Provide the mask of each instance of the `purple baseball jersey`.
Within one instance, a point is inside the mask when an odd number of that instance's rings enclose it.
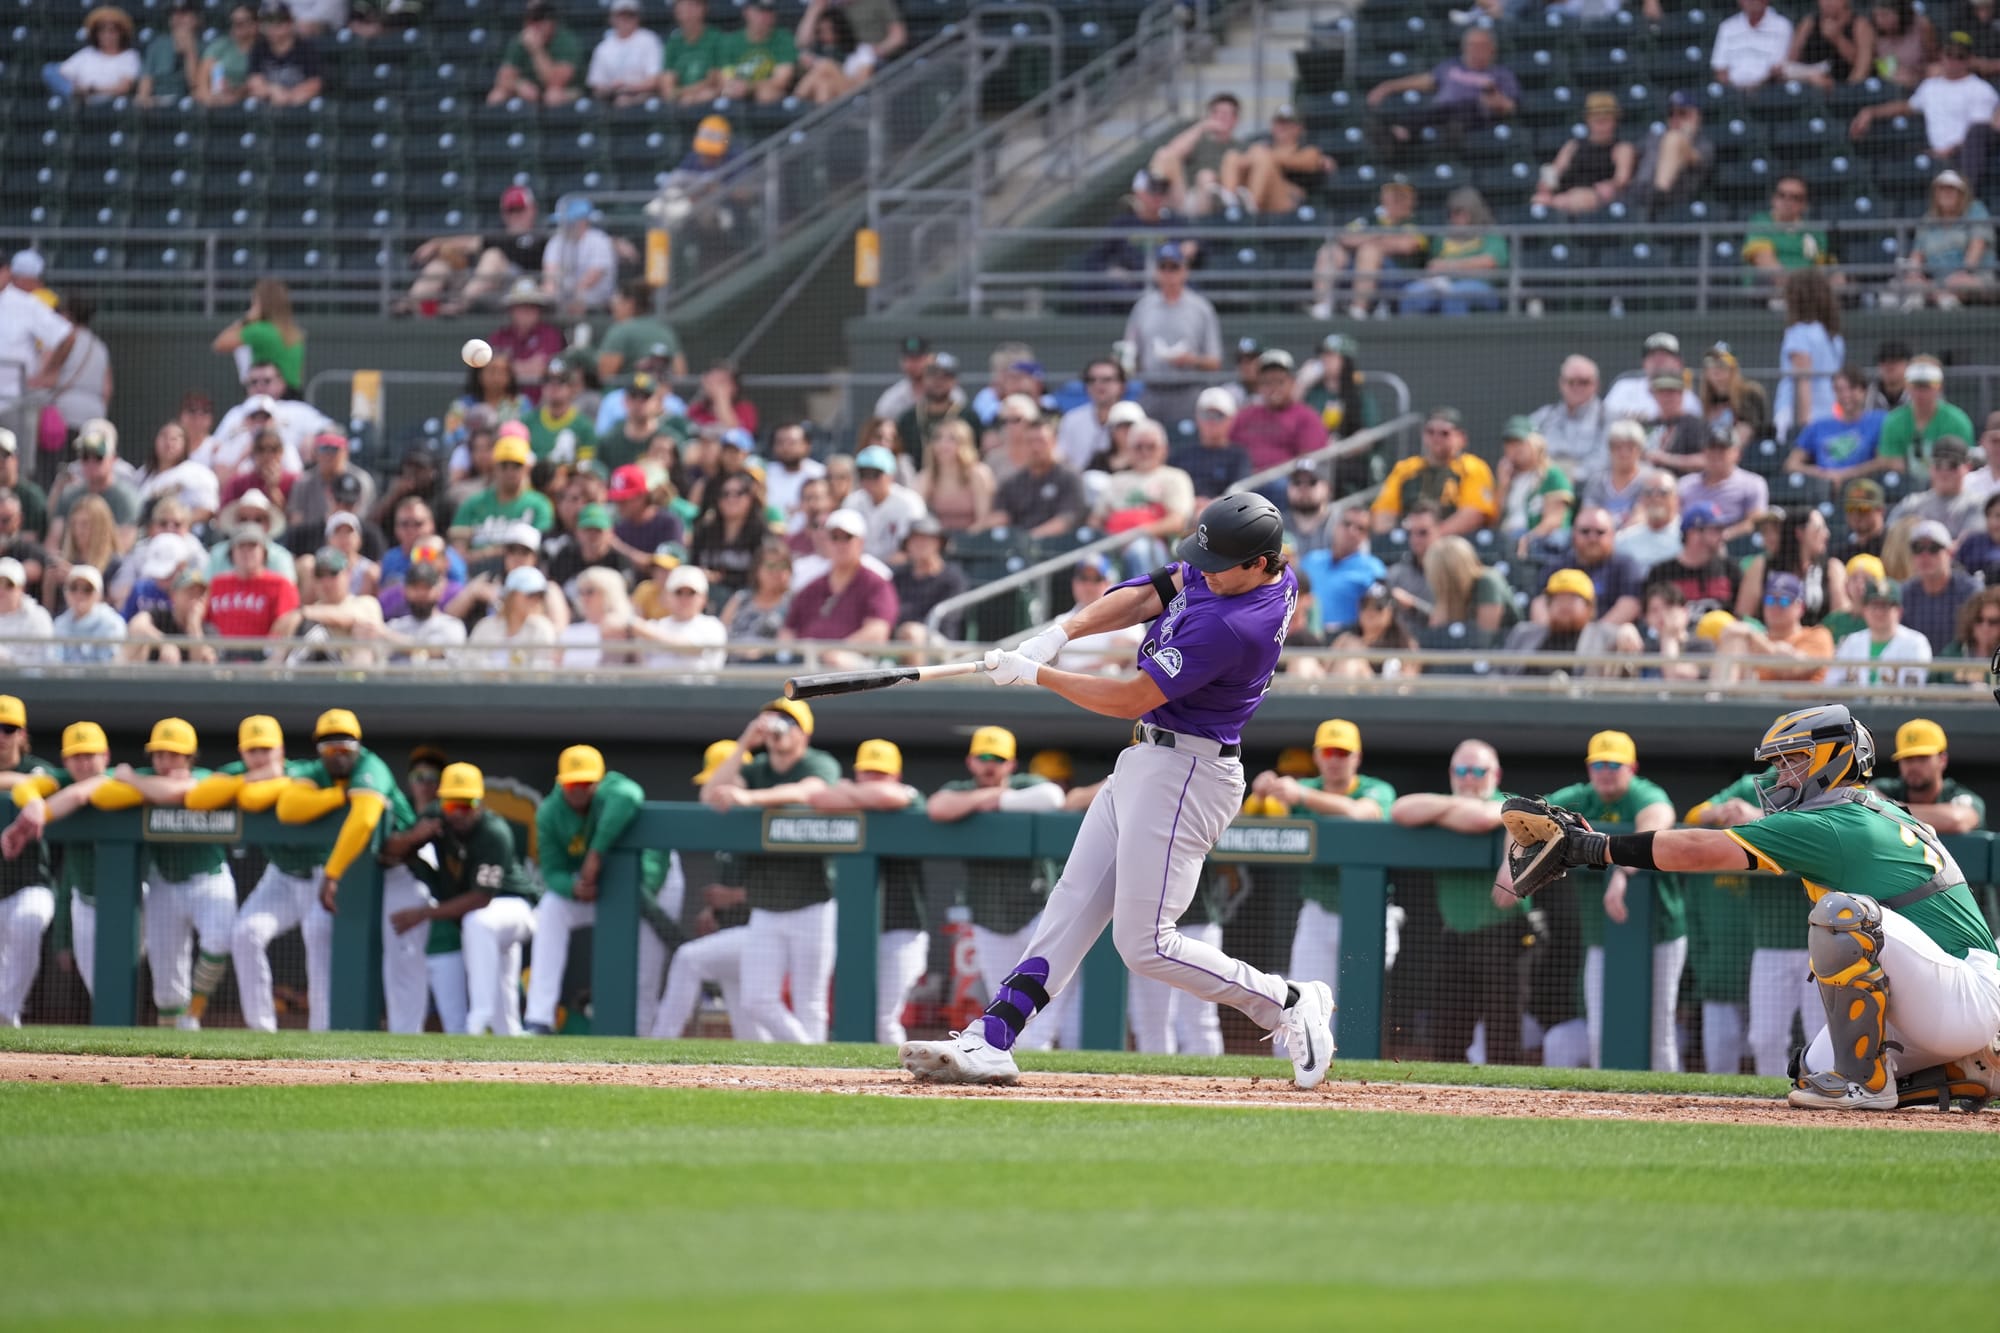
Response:
[[[1242,727],[1254,713],[1269,686],[1298,600],[1297,578],[1288,566],[1280,579],[1244,594],[1224,598],[1210,590],[1198,569],[1186,564],[1176,564],[1184,586],[1152,624],[1138,655],[1137,666],[1159,685],[1168,701],[1144,716],[1145,721],[1157,727],[1211,739],[1221,744],[1240,744]],[[1146,586],[1150,579],[1141,577],[1117,586]]]

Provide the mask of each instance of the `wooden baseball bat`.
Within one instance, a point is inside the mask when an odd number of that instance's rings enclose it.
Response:
[[[794,677],[785,681],[784,694],[787,699],[803,700],[886,688],[907,681],[918,682],[973,674],[987,669],[983,660],[911,667],[892,667]]]

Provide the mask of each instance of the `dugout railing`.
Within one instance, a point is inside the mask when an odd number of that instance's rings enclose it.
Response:
[[[605,863],[591,963],[591,1032],[631,1036],[637,1029],[636,968],[642,852],[670,847],[684,853],[784,853],[828,858],[839,919],[831,1038],[848,1042],[873,1041],[881,859],[1066,858],[1083,815],[990,813],[947,825],[916,814],[830,813],[799,808],[720,814],[694,803],[648,803]],[[1342,876],[1339,1049],[1347,1058],[1370,1059],[1383,1055],[1384,931],[1392,871],[1485,871],[1499,864],[1500,837],[1308,817],[1237,819],[1211,858],[1218,863],[1340,867]],[[340,820],[331,816],[311,826],[280,826],[273,816],[152,810],[80,813],[47,828],[49,841],[95,846],[98,917],[93,1024],[132,1024],[138,1014],[139,864],[145,843],[160,840],[332,845]],[[1644,1070],[1648,1063],[1653,898],[1642,875],[1633,876],[1626,921],[1604,923],[1603,1067]],[[363,856],[343,881],[333,940],[332,1027],[372,1030],[380,1023],[381,871],[373,856]],[[1126,1032],[1125,968],[1106,932],[1085,962],[1082,1044],[1087,1049],[1124,1049]],[[1977,833],[1943,839],[1973,886],[1994,880],[1994,837]]]

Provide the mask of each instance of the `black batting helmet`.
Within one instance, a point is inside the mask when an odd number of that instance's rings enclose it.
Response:
[[[1180,541],[1177,552],[1180,559],[1207,573],[1217,573],[1242,565],[1261,556],[1281,555],[1285,524],[1277,507],[1266,497],[1247,491],[1216,498],[1201,513],[1195,531]]]

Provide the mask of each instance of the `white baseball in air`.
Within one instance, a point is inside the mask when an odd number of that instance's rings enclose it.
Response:
[[[478,368],[486,365],[492,360],[493,350],[486,341],[475,338],[467,341],[461,349],[461,357],[469,367]]]

